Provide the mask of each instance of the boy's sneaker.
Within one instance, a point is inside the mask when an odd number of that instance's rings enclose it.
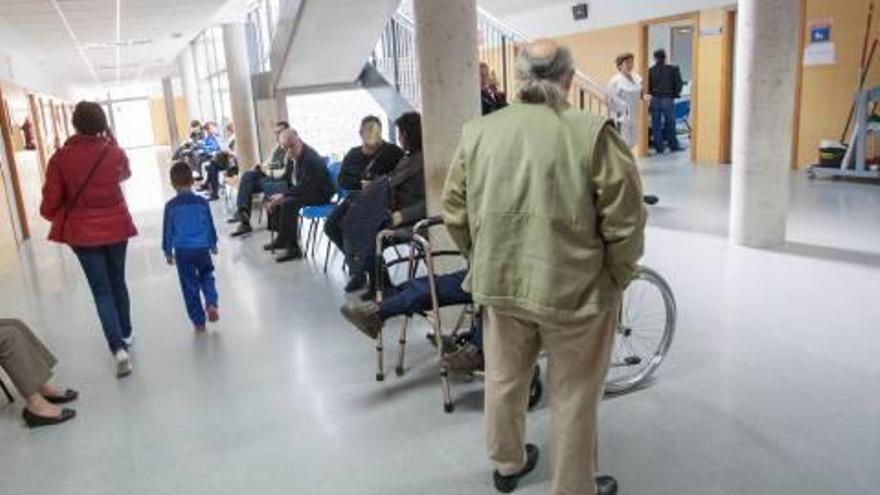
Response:
[[[219,315],[219,311],[218,307],[212,305],[206,306],[206,310],[208,321],[213,323],[218,321],[220,317]]]
[[[124,377],[132,373],[133,369],[130,358],[129,354],[126,350],[120,349],[115,353],[115,357],[117,364],[117,377],[120,378]]]
[[[509,475],[502,475],[496,470],[493,474],[493,479],[496,490],[502,493],[510,493],[515,490],[521,478],[533,471],[537,464],[539,456],[538,448],[532,444],[527,444],[526,449],[527,459],[526,464],[520,472]]]
[[[200,324],[197,324],[193,326],[196,333],[205,333],[206,331],[206,327],[204,324],[198,325]]]
[[[133,333],[128,337],[126,337],[122,339],[128,348],[132,347],[134,343],[134,335]]]

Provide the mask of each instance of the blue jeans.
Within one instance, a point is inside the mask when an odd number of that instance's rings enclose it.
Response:
[[[432,309],[430,289],[427,277],[420,277],[408,281],[397,287],[397,292],[380,303],[379,316],[383,321],[397,316],[410,315]],[[439,307],[468,304],[472,303],[472,296],[463,290],[461,286],[467,274],[467,270],[463,270],[438,276],[435,279]],[[482,350],[482,319],[479,313],[476,318],[474,333],[470,342]]]
[[[127,241],[116,244],[94,247],[72,247],[79,261],[85,274],[92,293],[108,346],[113,353],[128,347],[122,339],[131,337],[132,329],[130,315],[130,301],[125,279],[125,266],[127,247]]]
[[[175,261],[177,268],[181,287],[187,312],[194,325],[204,325],[206,320],[205,307],[210,306],[218,307],[218,294],[216,289],[214,273],[214,267],[209,249],[195,249],[191,250],[176,250],[175,255]],[[204,295],[204,307],[201,301]]]
[[[650,102],[649,109],[651,116],[653,145],[657,152],[661,153],[665,151],[665,144],[669,144],[670,148],[677,151],[680,147],[676,134],[674,98],[668,97],[655,97]]]

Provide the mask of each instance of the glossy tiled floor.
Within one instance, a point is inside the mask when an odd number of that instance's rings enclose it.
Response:
[[[18,417],[20,406],[0,406],[0,494],[194,494],[490,494],[489,465],[483,451],[480,383],[457,385],[458,409],[453,415],[443,414],[429,346],[414,338],[408,375],[379,385],[373,380],[371,344],[341,321],[336,309],[343,299],[337,261],[327,277],[315,261],[276,267],[261,251],[262,234],[241,242],[223,238],[218,263],[223,319],[207,336],[195,337],[189,329],[173,270],[165,266],[158,247],[163,175],[150,152],[134,152],[135,177],[128,191],[141,233],[130,248],[129,274],[137,336],[134,376],[120,382],[114,378],[85,282],[69,251],[37,240],[20,254],[20,262],[0,277],[0,315],[26,318],[60,356],[59,377],[82,390],[78,419],[66,426],[38,431],[25,430]],[[880,396],[877,392],[880,348],[880,186],[792,179],[791,245],[777,252],[732,248],[725,239],[727,170],[652,159],[645,166],[646,185],[663,199],[651,212],[646,263],[660,269],[673,285],[679,302],[679,330],[671,355],[651,388],[605,402],[602,413],[601,468],[617,475],[624,494],[874,494],[880,481]],[[544,405],[530,415],[530,437],[543,446],[549,415]],[[545,463],[518,493],[535,494],[547,491]]]

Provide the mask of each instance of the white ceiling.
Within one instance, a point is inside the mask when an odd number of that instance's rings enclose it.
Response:
[[[0,27],[16,41],[16,46],[6,48],[28,59],[46,72],[63,79],[69,88],[124,85],[142,79],[159,77],[169,70],[175,56],[185,44],[208,25],[219,20],[242,15],[249,0],[0,0]],[[145,44],[119,47],[106,45],[130,40],[150,40]]]

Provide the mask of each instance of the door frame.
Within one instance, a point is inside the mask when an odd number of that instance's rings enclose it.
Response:
[[[699,11],[693,11],[680,14],[644,20],[639,23],[639,44],[640,72],[647,82],[650,64],[649,59],[649,30],[651,26],[655,25],[684,20],[690,20],[693,31],[692,46],[692,75],[690,83],[691,87],[691,111],[690,118],[695,124],[698,106],[697,102],[698,98],[696,81],[699,76]],[[640,156],[647,156],[648,148],[648,103],[643,100],[640,115],[640,137],[637,151]],[[692,124],[689,148],[689,152],[692,163],[695,159],[696,153],[694,144],[697,140],[697,126]]]
[[[18,231],[21,236],[21,241],[29,239],[31,235],[26,211],[25,207],[20,175],[18,171],[18,166],[12,141],[13,135],[12,122],[9,120],[8,103],[4,95],[2,87],[0,87],[0,134],[2,138],[5,154],[7,158],[6,166],[9,171],[9,179],[11,183],[13,194],[13,199],[18,221],[19,227]]]

